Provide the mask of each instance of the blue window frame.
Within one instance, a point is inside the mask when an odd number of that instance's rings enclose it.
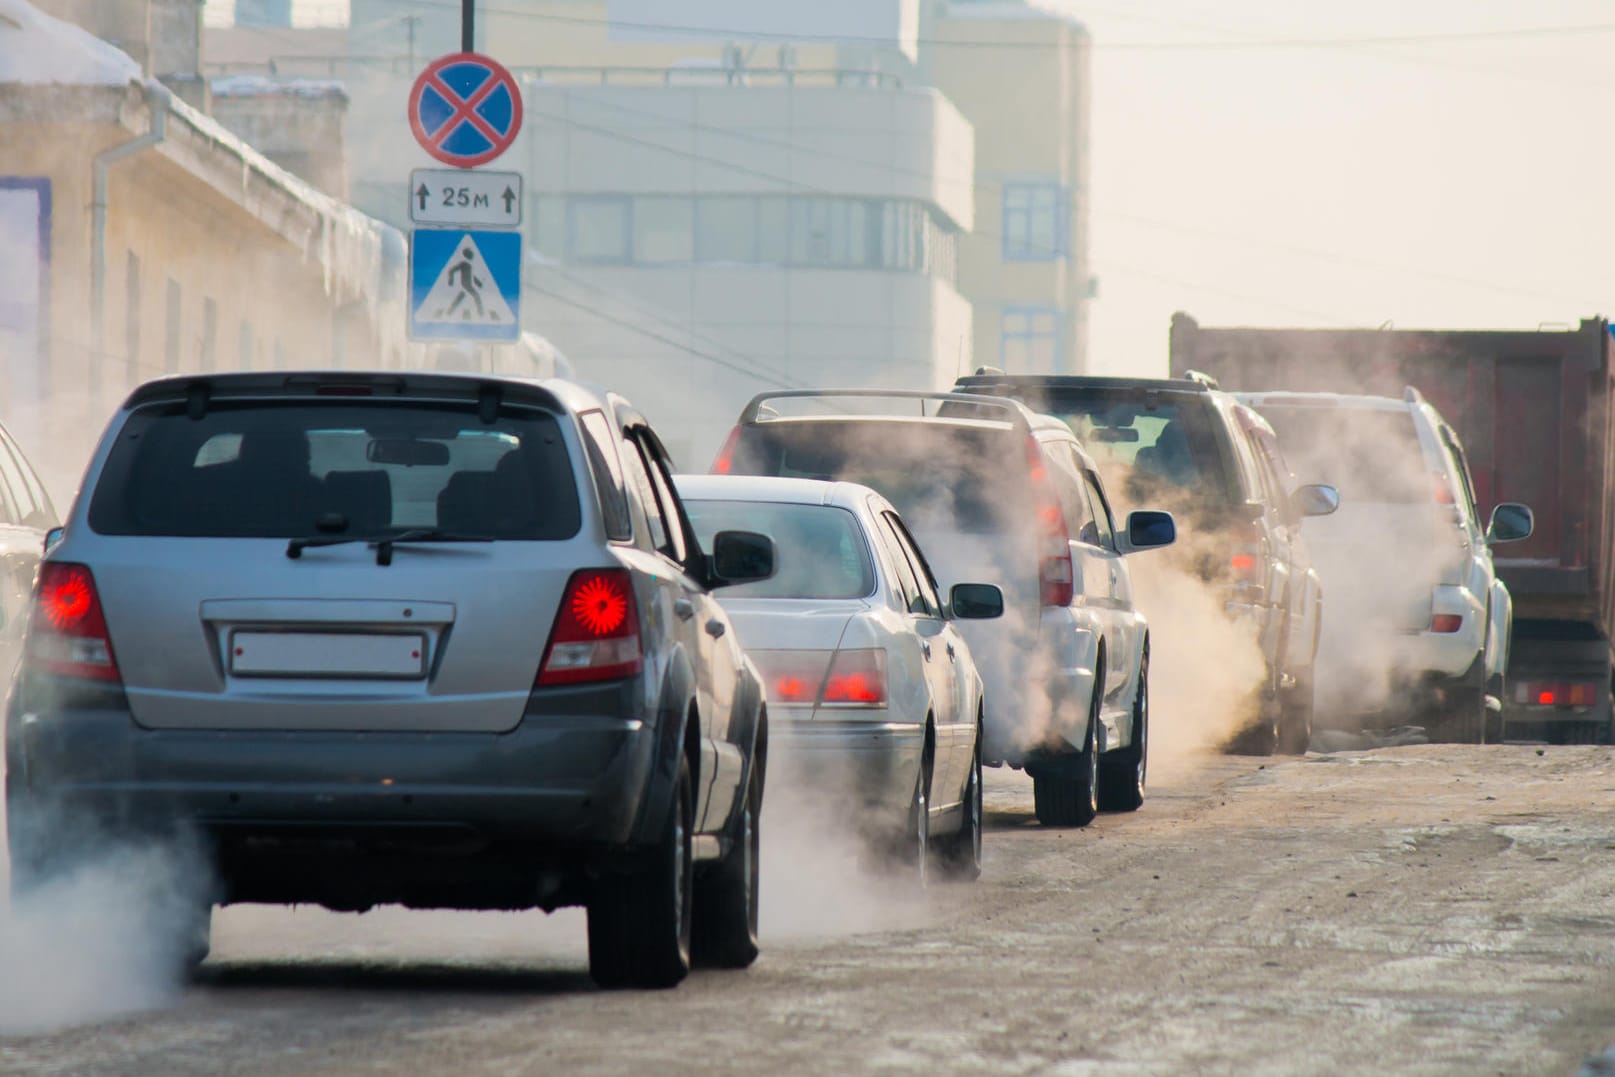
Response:
[[[1070,249],[1069,232],[1069,193],[1065,186],[1054,180],[1006,181],[1002,186],[1002,225],[1001,234],[1002,256],[1005,261],[1055,261],[1067,257]]]
[[[1040,307],[1005,307],[1001,314],[1000,347],[1000,366],[1009,373],[1055,373],[1061,371],[1063,351],[1063,313],[1056,308]]]

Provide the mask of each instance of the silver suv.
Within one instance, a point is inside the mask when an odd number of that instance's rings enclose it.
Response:
[[[455,908],[588,907],[590,972],[601,985],[672,986],[695,962],[741,968],[756,957],[758,829],[767,737],[762,687],[710,589],[772,575],[774,547],[764,535],[724,531],[704,554],[673,489],[667,455],[650,427],[623,399],[563,381],[527,382],[456,374],[239,374],[159,380],[137,390],[110,421],[63,534],[44,561],[6,725],[8,823],[14,891],[25,893],[110,845],[188,842],[204,850],[215,884],[190,894],[175,954],[200,959],[214,902],[316,903],[347,911],[382,903]]]

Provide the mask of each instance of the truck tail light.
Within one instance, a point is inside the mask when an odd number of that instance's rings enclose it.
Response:
[[[1027,437],[1028,472],[1032,488],[1038,527],[1040,603],[1044,606],[1068,606],[1074,598],[1074,573],[1069,534],[1059,501],[1044,464],[1040,448],[1035,438]]]
[[[853,707],[885,707],[887,699],[886,654],[882,648],[841,650],[751,651],[751,656],[763,675],[768,699],[775,703],[814,706]]]
[[[1514,699],[1516,703],[1560,707],[1591,707],[1597,704],[1599,685],[1595,682],[1568,682],[1520,681],[1514,685]]]
[[[579,570],[573,573],[566,585],[535,684],[542,687],[619,679],[639,673],[643,666],[638,613],[630,574],[623,568]]]
[[[86,565],[61,562],[41,563],[25,648],[25,659],[31,668],[60,676],[108,682],[121,681],[103,611],[91,570]]]

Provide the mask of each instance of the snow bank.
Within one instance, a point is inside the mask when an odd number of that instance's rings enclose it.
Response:
[[[317,98],[346,95],[345,85],[341,80],[297,77],[281,79],[258,75],[232,75],[215,77],[210,80],[210,87],[214,97],[241,97],[274,95]]]

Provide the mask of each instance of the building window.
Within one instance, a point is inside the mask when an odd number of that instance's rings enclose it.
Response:
[[[140,359],[141,329],[141,259],[131,250],[126,260],[125,299],[125,354],[127,366],[126,375],[131,386],[139,382],[138,368]]]
[[[203,310],[203,326],[200,357],[200,366],[203,371],[213,371],[216,361],[217,339],[217,302],[212,298],[205,298]]]
[[[1069,254],[1068,225],[1069,221],[1067,189],[1053,180],[1027,182],[1006,182],[1002,188],[1002,257],[1007,261],[1050,261],[1062,259]]]
[[[571,260],[582,263],[625,264],[632,260],[631,242],[632,236],[633,201],[625,196],[587,196],[572,198],[568,208],[568,244]]]
[[[1058,373],[1062,352],[1062,314],[1058,309],[1038,307],[1006,307],[1001,313],[1000,366],[1009,373]]]
[[[702,196],[696,200],[696,233],[695,258],[702,263],[727,263],[754,264],[760,261],[758,247],[759,199],[741,196]]]
[[[171,277],[166,282],[165,307],[165,371],[172,373],[179,369],[181,350],[182,306],[182,293],[180,284]]]
[[[631,216],[633,225],[632,260],[637,263],[651,264],[690,263],[694,255],[694,201],[689,198],[661,197],[643,197],[635,199]]]

